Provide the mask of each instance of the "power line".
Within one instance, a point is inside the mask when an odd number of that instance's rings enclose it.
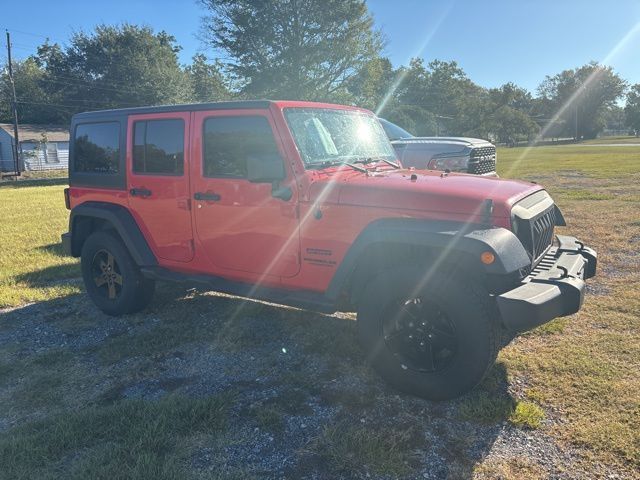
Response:
[[[42,38],[48,40],[53,40],[57,43],[62,44],[69,40],[62,40],[58,38],[47,35],[38,34],[33,32],[28,32],[23,30],[9,29],[5,29],[8,31],[34,37]],[[37,52],[37,48],[41,46],[40,45],[33,47],[25,44],[19,43],[18,44],[12,43],[12,46],[17,46],[18,49],[28,51],[32,51]],[[147,58],[157,67],[159,63],[158,58]]]
[[[103,82],[100,80],[95,80],[95,81],[79,79],[71,77],[62,77],[55,75],[45,73],[45,78],[39,78],[35,81],[46,83],[83,88],[89,90],[98,90],[106,92],[137,94],[141,93],[141,89],[137,90],[131,88],[131,84],[127,82],[126,87],[122,87],[114,82]],[[57,80],[54,78],[69,78],[72,82]],[[103,85],[111,85],[109,87]],[[54,77],[52,78],[46,78],[48,77]]]
[[[59,73],[51,73],[47,72],[46,75],[49,77],[72,80],[76,82],[82,82],[91,83],[95,81],[103,81],[100,79],[95,79],[89,80],[71,76],[58,74]],[[120,85],[129,85],[129,82],[110,81],[106,83],[115,86]]]
[[[16,46],[25,48],[36,49],[39,47],[35,46],[34,46],[21,43],[12,42],[12,47],[16,47]]]
[[[13,43],[11,47],[20,50],[22,50],[32,52],[34,49],[30,47],[22,46],[21,46],[18,44]]]
[[[59,83],[65,85],[76,86],[80,85],[98,89],[119,92],[133,93],[135,94],[140,92],[140,90],[132,89],[131,86],[131,82],[118,81],[114,80],[105,81],[101,79],[84,79],[76,77],[43,71],[45,77],[37,80],[40,80],[38,81]],[[69,80],[73,82],[73,83],[66,82],[55,79]]]
[[[90,81],[84,81],[79,79],[74,81],[74,83],[61,81],[53,79],[50,79],[45,77],[37,80],[46,83],[51,83],[60,85],[64,85],[78,87],[82,87],[88,89],[107,91],[111,92],[122,93],[139,94],[141,90],[134,90],[129,88],[125,88],[119,87],[114,84],[106,83],[107,85],[111,85],[116,88],[105,87],[99,84],[95,84]]]
[[[139,103],[126,102],[116,101],[107,101],[84,99],[79,99],[65,98],[64,101],[67,102],[81,103],[78,106],[89,103],[90,104],[102,104],[111,105],[115,103],[123,105],[136,106],[140,106]],[[31,101],[30,99],[22,98],[18,98],[18,103],[27,103]]]
[[[57,42],[63,42],[67,40],[62,40],[58,38],[47,35],[38,34],[31,32],[24,31],[11,28],[5,28],[12,33],[16,33],[29,36],[36,37],[53,40]]]
[[[37,102],[28,102],[18,101],[17,104],[20,105],[35,105],[44,108],[54,109],[58,111],[63,111],[69,114],[73,114],[78,111],[80,105],[71,105],[57,104]],[[90,109],[95,107],[86,106]],[[96,106],[95,109],[99,109]]]
[[[50,83],[79,87],[78,86],[90,89],[109,91],[120,93],[127,93],[136,94],[140,93],[140,89],[135,89],[131,87],[131,82],[120,82],[111,80],[106,82],[104,80],[100,79],[89,80],[76,77],[50,73],[43,71],[43,77],[36,80],[39,82]]]
[[[86,83],[88,85],[95,85],[95,82],[102,82],[102,85],[108,85],[119,88],[124,87],[125,90],[131,87],[131,82],[127,81],[122,81],[112,80],[106,81],[102,78],[87,79],[54,73],[46,73],[47,76],[59,79],[70,80],[77,83],[78,82]],[[135,89],[130,91],[138,93]]]

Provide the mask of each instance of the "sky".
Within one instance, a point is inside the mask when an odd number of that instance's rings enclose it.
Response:
[[[474,82],[485,87],[496,87],[510,81],[534,92],[547,75],[553,75],[565,69],[578,67],[592,60],[604,62],[630,83],[640,83],[640,0],[368,0],[368,5],[375,21],[376,28],[382,31],[386,42],[384,54],[390,58],[395,67],[408,64],[410,57],[422,57],[427,62],[435,59],[456,61]],[[195,0],[120,0],[96,2],[61,0],[11,2],[2,0],[0,4],[0,28],[11,32],[14,58],[23,58],[35,52],[35,47],[48,38],[64,45],[72,33],[79,30],[90,31],[98,24],[128,23],[147,24],[157,31],[164,30],[176,37],[178,44],[184,48],[179,55],[181,63],[188,63],[193,54],[202,51],[212,59],[218,55],[203,45],[198,36],[202,16],[206,13]],[[7,48],[2,37],[2,49]]]

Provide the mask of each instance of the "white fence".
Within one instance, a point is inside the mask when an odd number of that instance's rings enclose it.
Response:
[[[66,169],[68,168],[69,151],[67,142],[60,142],[56,143],[52,142],[47,144],[22,143],[22,158],[25,171],[40,171]]]

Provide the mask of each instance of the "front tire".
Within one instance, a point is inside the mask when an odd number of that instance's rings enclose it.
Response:
[[[448,272],[438,272],[429,279],[426,271],[411,267],[403,267],[381,272],[366,285],[358,311],[358,335],[369,360],[374,368],[386,381],[399,390],[431,400],[445,400],[454,398],[472,389],[482,380],[494,363],[500,346],[500,328],[490,295],[478,284]]]
[[[81,266],[84,283],[89,296],[99,309],[109,315],[115,316],[137,312],[145,308],[152,299],[155,289],[155,281],[144,278],[122,241],[114,234],[108,231],[99,231],[91,234],[84,243],[81,254]]]

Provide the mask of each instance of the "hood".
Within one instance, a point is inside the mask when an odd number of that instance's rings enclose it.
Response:
[[[458,145],[463,149],[464,147],[490,146],[494,145],[483,139],[463,137],[411,137],[409,138],[404,138],[395,140],[391,142],[394,145],[417,144]]]
[[[454,173],[446,174],[430,170],[403,169],[376,171],[365,174],[349,170],[341,170],[321,175],[310,187],[310,201],[367,207],[387,208],[397,210],[417,211],[449,214],[458,218],[462,217],[470,219],[482,212],[487,199],[493,202],[493,218],[510,218],[511,206],[522,198],[542,189],[539,185],[521,181]]]

